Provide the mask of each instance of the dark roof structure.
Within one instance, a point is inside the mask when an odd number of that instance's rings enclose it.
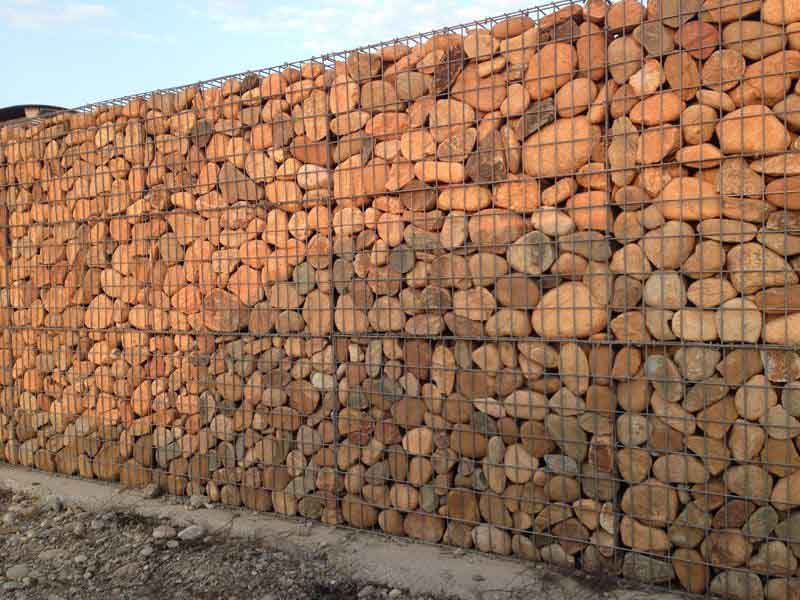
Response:
[[[0,123],[25,118],[30,118],[58,111],[65,110],[61,107],[47,105],[27,104],[18,105],[0,108]]]

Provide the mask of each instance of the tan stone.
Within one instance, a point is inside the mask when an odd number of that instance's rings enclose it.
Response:
[[[726,262],[730,280],[734,287],[741,293],[752,293],[768,287],[798,283],[797,274],[793,271],[782,257],[770,250],[753,242],[734,247],[728,252]]]
[[[694,232],[689,224],[678,221],[669,221],[661,227],[648,232],[641,242],[646,255],[652,264],[659,269],[674,269],[680,266],[692,253],[695,247],[695,239]]]
[[[759,60],[781,50],[785,43],[784,33],[780,27],[757,21],[742,20],[733,22],[725,26],[722,32],[723,45],[727,48],[735,50],[750,60]]]
[[[639,141],[637,151],[637,161],[641,164],[650,164],[659,162],[663,160],[675,151],[678,147],[680,139],[680,128],[669,126],[657,126],[651,128],[645,129],[639,137]]]
[[[637,124],[649,126],[677,120],[681,113],[685,107],[683,102],[679,96],[674,92],[670,91],[660,93],[651,95],[637,103],[629,112],[628,115],[632,122]]]
[[[530,59],[525,77],[527,90],[534,101],[549,97],[560,87],[572,78],[573,71],[577,63],[577,53],[571,45],[559,42],[545,45],[534,55]]]
[[[786,24],[800,21],[800,8],[794,3],[788,0],[765,0],[762,9],[762,17],[765,22],[775,24]]]
[[[571,80],[564,84],[558,91],[555,97],[556,106],[560,116],[565,117],[573,117],[586,112],[597,94],[597,87],[590,79],[581,77]]]
[[[692,21],[681,26],[678,31],[676,37],[676,43],[688,52],[695,58],[702,59],[708,58],[714,51],[718,47],[720,35],[719,31],[714,25],[701,21]]]
[[[688,52],[679,51],[668,55],[664,61],[664,70],[666,79],[668,83],[673,90],[678,90],[683,100],[687,100],[694,97],[700,85],[700,72],[697,63],[694,59]]]
[[[607,55],[609,72],[617,83],[621,85],[627,82],[628,80],[640,67],[643,55],[643,50],[640,44],[631,36],[622,36],[612,41],[608,46]]]
[[[526,173],[533,176],[548,177],[562,176],[574,172],[579,168],[589,162],[594,141],[594,134],[593,127],[586,117],[581,116],[573,118],[559,119],[554,123],[546,126],[526,140],[523,149],[523,167]]]
[[[544,295],[532,315],[531,321],[534,329],[539,335],[546,337],[586,337],[601,330],[607,322],[606,310],[594,300],[589,290],[585,285],[578,283],[565,283]]]
[[[740,298],[733,298],[721,304],[716,314],[716,322],[720,340],[724,342],[743,342],[756,343],[761,336],[762,324],[761,314],[756,305],[748,300]]]
[[[645,20],[646,8],[637,0],[622,0],[612,4],[606,15],[606,24],[612,31],[625,30],[631,29],[640,23]]]
[[[666,219],[693,221],[720,216],[722,207],[720,199],[713,185],[698,178],[690,177],[678,177],[673,179],[664,187],[656,204]]]
[[[780,152],[786,149],[791,141],[787,130],[768,107],[755,105],[742,108],[729,113],[722,119],[716,127],[716,132],[720,142],[720,149],[726,154],[746,153],[751,154],[772,154]]]

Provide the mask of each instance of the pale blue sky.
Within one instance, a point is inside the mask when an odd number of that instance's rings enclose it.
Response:
[[[198,81],[254,68],[273,66],[327,52],[337,51],[523,8],[527,5],[508,0],[339,0],[314,3],[300,0],[288,3],[252,0],[164,1],[141,0],[0,0],[0,55],[3,59],[0,106],[33,103],[74,107],[91,102]]]

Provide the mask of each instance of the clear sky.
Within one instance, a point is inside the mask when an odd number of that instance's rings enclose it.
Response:
[[[318,2],[295,0],[285,3],[266,0],[161,0],[0,0],[0,54],[1,58],[0,107],[18,104],[49,104],[73,108],[91,102],[208,79],[255,68],[273,66],[318,55],[499,14],[527,6],[510,0],[342,0]]]

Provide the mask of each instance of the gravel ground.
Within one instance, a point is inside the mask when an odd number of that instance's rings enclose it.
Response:
[[[90,513],[73,507],[65,508],[55,496],[39,500],[0,488],[0,597],[6,600],[125,600],[161,600],[165,598],[208,600],[231,600],[346,599],[375,600],[379,599],[446,600],[445,596],[413,596],[400,589],[390,589],[366,580],[357,582],[334,568],[328,559],[326,548],[321,547],[312,552],[279,549],[279,540],[269,546],[259,542],[208,535],[197,526],[182,528],[169,523],[118,512]]]

